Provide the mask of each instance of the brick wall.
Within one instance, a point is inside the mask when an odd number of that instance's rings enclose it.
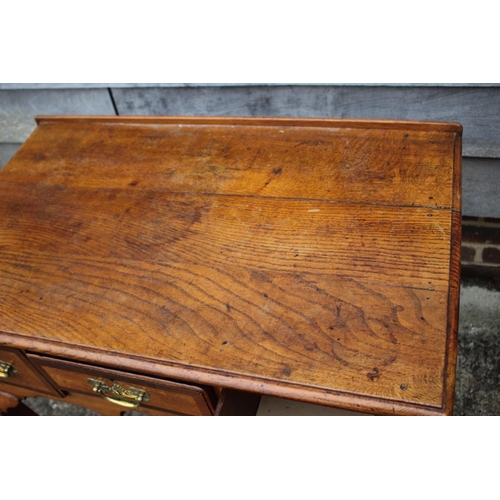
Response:
[[[472,217],[468,217],[464,216],[462,220],[462,266],[476,266],[500,268],[500,219],[496,218]]]

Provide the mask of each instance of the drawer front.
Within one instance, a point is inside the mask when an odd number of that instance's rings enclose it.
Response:
[[[0,389],[9,392],[9,388],[20,387],[30,389],[37,392],[41,392],[48,395],[59,396],[59,394],[42,376],[31,364],[22,352],[15,349],[4,347],[0,347],[0,380]]]
[[[159,410],[170,414],[185,415],[214,415],[214,404],[213,397],[205,388],[133,374],[68,361],[54,360],[39,356],[31,355],[30,359],[62,390],[68,392],[73,396],[80,394],[91,396],[101,395],[109,406],[111,415],[118,407],[118,412],[131,409],[120,404],[124,400],[138,402],[137,410]],[[125,391],[126,397],[119,393]]]

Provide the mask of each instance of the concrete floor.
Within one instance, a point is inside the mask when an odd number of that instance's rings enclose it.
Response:
[[[476,286],[464,286],[461,292],[461,307],[459,333],[459,348],[457,372],[456,395],[454,410],[454,415],[500,415],[500,292]]]
[[[468,279],[462,281],[459,332],[459,348],[457,370],[456,394],[454,410],[454,415],[500,415],[500,293],[498,283]],[[306,415],[313,416],[346,415],[363,415],[357,413],[270,397],[263,397],[258,412],[259,416]],[[27,398],[26,404],[41,415],[96,415],[95,412],[64,403],[52,401],[44,398]],[[144,415],[137,412],[130,412],[129,415]]]

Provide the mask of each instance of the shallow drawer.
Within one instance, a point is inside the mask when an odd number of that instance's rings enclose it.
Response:
[[[161,410],[149,407],[140,406],[137,408],[125,408],[111,403],[97,395],[92,395],[69,391],[64,398],[53,400],[72,404],[83,408],[91,410],[98,414],[105,416],[119,416],[125,413],[132,414],[142,413],[149,416],[174,416],[178,414],[165,410]]]
[[[72,395],[79,394],[94,395],[99,394],[113,410],[118,406],[124,411],[136,404],[135,409],[154,409],[180,415],[210,415],[214,414],[215,394],[211,394],[210,389],[176,382],[169,381],[133,374],[73,362],[57,360],[35,355],[28,356],[60,389],[67,391]]]
[[[15,349],[4,347],[0,347],[0,379],[0,388],[8,392],[11,386],[21,387],[44,393],[49,395],[58,396],[59,394],[54,388],[49,385],[30,363],[23,353]]]

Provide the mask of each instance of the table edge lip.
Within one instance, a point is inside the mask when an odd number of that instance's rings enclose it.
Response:
[[[253,126],[302,127],[311,128],[315,127],[328,128],[358,128],[377,129],[381,128],[394,129],[450,132],[462,135],[463,127],[459,122],[439,121],[413,120],[365,119],[355,118],[299,117],[251,116],[191,116],[119,115],[38,115],[34,118],[37,125],[53,122],[82,122],[107,124],[140,125],[204,125]]]

